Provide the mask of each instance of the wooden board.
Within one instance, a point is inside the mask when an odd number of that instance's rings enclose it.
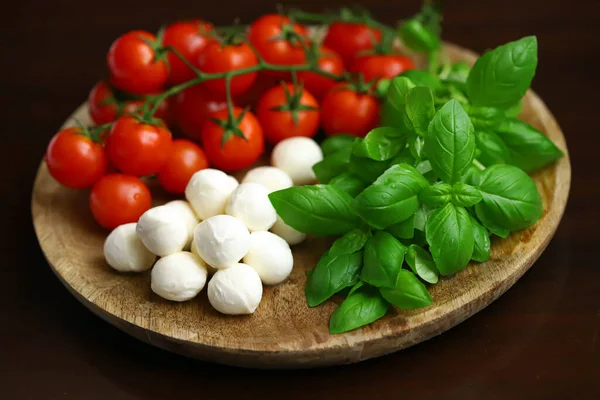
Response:
[[[304,297],[305,271],[312,268],[329,243],[321,239],[311,239],[293,248],[295,263],[293,273],[287,281],[275,287],[265,287],[263,299],[257,311],[252,316],[234,317],[221,315],[208,304],[205,290],[194,300],[180,304],[166,301],[153,294],[150,288],[150,274],[126,275],[115,272],[104,261],[102,248],[107,232],[95,224],[88,207],[88,192],[71,190],[61,187],[51,178],[44,163],[40,167],[35,181],[32,198],[33,221],[40,245],[53,271],[74,296],[97,315],[131,335],[155,346],[195,358],[233,365],[260,368],[301,368],[352,363],[394,352],[426,340],[451,328],[485,307],[507,290],[528,270],[548,244],[558,226],[567,202],[571,171],[565,140],[559,126],[545,105],[532,91],[526,95],[522,118],[547,134],[568,156],[533,175],[544,201],[544,215],[536,225],[502,240],[493,239],[491,259],[483,264],[474,263],[452,277],[444,278],[430,289],[435,303],[426,309],[407,311],[391,310],[386,317],[369,326],[345,334],[333,335],[328,334],[328,319],[340,299],[334,299],[316,308],[308,308]],[[445,49],[452,59],[473,62],[476,56],[472,52],[448,44]],[[84,104],[65,123],[72,126],[74,117],[87,124],[90,120]],[[154,190],[155,200],[160,203],[169,199],[159,190]]]

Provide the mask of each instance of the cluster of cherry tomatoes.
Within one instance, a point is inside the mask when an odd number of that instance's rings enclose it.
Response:
[[[264,15],[250,25],[243,37],[238,34],[222,34],[206,21],[196,20],[172,23],[156,35],[143,31],[132,31],[121,36],[112,45],[107,56],[110,79],[97,83],[90,92],[88,102],[91,117],[96,126],[65,129],[53,137],[47,149],[46,160],[50,173],[62,185],[76,189],[91,188],[90,204],[93,215],[102,226],[111,229],[126,222],[135,222],[151,205],[150,191],[140,177],[155,176],[165,191],[181,195],[193,173],[210,165],[225,171],[233,171],[249,167],[262,155],[266,143],[274,144],[291,136],[313,137],[320,127],[329,135],[341,133],[363,136],[378,123],[380,104],[374,93],[375,82],[381,78],[391,78],[415,66],[410,58],[397,54],[381,54],[378,48],[382,35],[378,29],[359,23],[336,22],[330,25],[321,45],[309,39],[307,28],[283,15]],[[198,72],[222,76],[190,86],[185,83],[198,78]],[[170,88],[174,94],[155,105],[151,101]],[[249,69],[248,73],[234,74],[227,85],[222,73]],[[174,139],[171,131],[183,133],[188,139]],[[292,68],[301,64],[312,68]]]

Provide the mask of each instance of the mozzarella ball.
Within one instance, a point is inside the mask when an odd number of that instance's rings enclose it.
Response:
[[[275,234],[283,239],[290,245],[294,245],[298,244],[302,242],[306,239],[306,234],[298,231],[288,225],[278,216],[277,220],[271,228],[271,232]]]
[[[194,232],[194,240],[199,256],[208,264],[216,268],[226,268],[239,262],[247,253],[250,247],[250,234],[247,228],[241,220],[228,215],[217,215],[204,221],[197,226]]]
[[[140,239],[147,249],[153,253],[163,257],[181,251],[185,246],[188,240],[188,234],[187,223],[178,210],[173,207],[163,206],[159,206],[150,209],[141,216],[136,227],[136,231]]]
[[[239,185],[239,181],[233,176],[232,175],[228,175],[228,176],[230,179],[232,186],[233,184],[235,188],[236,187]]]
[[[183,200],[176,200],[165,204],[165,206],[174,208],[179,213],[186,223],[188,239],[183,249],[189,249],[191,245],[193,238],[193,232],[195,228],[198,224],[199,220],[194,211],[188,202]]]
[[[248,254],[244,257],[243,262],[255,269],[263,283],[269,285],[275,285],[281,283],[288,277],[292,270],[293,264],[293,258],[291,250],[287,242],[273,233],[261,231],[263,232],[255,232],[251,234],[251,246]]]
[[[239,263],[228,268],[219,270],[211,279],[208,285],[208,298],[211,305],[218,311],[224,314],[234,315],[247,314],[252,314],[256,309],[261,301],[263,288],[260,278],[256,271],[251,267],[245,264]]]
[[[293,181],[287,173],[278,168],[270,166],[261,166],[263,167],[258,167],[251,170],[247,173],[241,183],[255,183],[263,185],[268,189],[269,193],[275,191],[285,189],[293,186]]]
[[[166,299],[179,302],[189,300],[193,298],[204,288],[207,278],[207,271],[203,263],[199,257],[189,252],[178,252],[162,258],[156,262],[151,274],[151,288],[154,293]]]
[[[208,276],[211,276],[218,270],[207,264],[206,263],[200,256],[198,252],[197,246],[195,240],[193,240],[191,246],[191,253],[195,255],[200,259],[207,269]]]
[[[234,178],[219,170],[213,169],[205,169],[195,173],[191,178],[186,188],[185,193],[186,198],[200,219],[204,220],[216,215],[223,214],[228,200],[232,192],[238,184]]]
[[[272,165],[286,172],[291,178],[295,185],[304,185],[313,183],[316,179],[312,166],[323,159],[323,154],[321,149],[315,141],[306,137],[294,137],[283,140],[274,147],[271,158]]]
[[[250,231],[262,231],[270,229],[277,219],[277,214],[268,197],[269,191],[263,186],[256,183],[242,183],[233,191],[226,208],[226,213],[243,221]]]
[[[127,223],[129,224],[120,225],[109,234],[104,243],[104,255],[107,262],[114,269],[121,272],[140,272],[145,271],[151,268],[156,258],[157,257],[145,247],[139,238],[136,232],[136,223]]]

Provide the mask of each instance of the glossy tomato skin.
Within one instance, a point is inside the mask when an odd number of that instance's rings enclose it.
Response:
[[[74,189],[82,189],[90,187],[96,182],[105,174],[108,167],[107,157],[104,149],[102,145],[93,141],[88,137],[82,134],[80,128],[67,128],[57,133],[51,140],[47,148],[45,156],[45,160],[50,173],[61,185]]]
[[[364,137],[369,131],[377,126],[379,122],[379,115],[380,107],[379,103],[375,97],[369,94],[362,94],[348,88],[343,83],[334,87],[323,99],[321,103],[321,125],[328,136],[344,133],[359,137]]]
[[[96,221],[104,228],[111,230],[125,223],[137,222],[142,214],[151,208],[152,203],[151,194],[147,186],[137,177],[129,175],[115,173],[106,175],[99,180],[93,187],[90,193],[89,202],[92,213]]]
[[[254,109],[255,109],[260,99],[265,92],[275,86],[280,84],[281,80],[275,77],[259,73],[256,80],[252,85],[246,92],[239,96],[235,97],[234,102],[239,105],[249,106]]]
[[[249,167],[258,160],[264,151],[264,139],[262,127],[256,117],[249,111],[247,111],[238,126],[246,139],[233,135],[227,140],[224,146],[221,145],[224,132],[223,128],[212,121],[206,123],[202,131],[202,139],[203,147],[210,162],[214,166],[225,171],[234,171]],[[227,120],[227,110],[222,110],[212,115],[213,118],[221,120]],[[237,118],[243,110],[238,107],[234,107],[234,114]]]
[[[362,73],[365,81],[370,81],[374,79],[393,78],[398,75],[407,70],[415,69],[414,61],[408,57],[400,55],[381,55],[376,54],[372,55],[367,55],[356,57],[349,68],[349,71],[355,73]]]
[[[251,67],[258,64],[258,60],[251,47],[244,43],[228,45],[224,45],[216,41],[211,41],[199,54],[197,60],[197,65],[201,71],[209,73],[216,73],[236,70]],[[232,96],[237,96],[247,91],[256,79],[257,73],[253,72],[247,74],[236,76],[231,79],[231,92]],[[207,80],[203,85],[216,97],[222,99],[226,99],[225,83],[225,79]]]
[[[127,174],[145,176],[157,173],[165,164],[168,158],[172,141],[171,133],[163,127],[139,122],[136,118],[126,116],[118,119],[113,125],[106,139],[106,149],[109,160],[118,170]]]
[[[333,80],[313,72],[303,71],[298,73],[298,78],[300,82],[303,82],[305,88],[319,100],[337,83]],[[342,75],[344,72],[344,63],[340,56],[334,51],[326,47],[322,46],[320,50],[320,54],[318,58],[318,65],[320,69],[326,72],[337,75]]]
[[[121,36],[111,45],[107,57],[108,66],[111,73],[111,83],[119,89],[130,93],[139,94],[143,94],[160,91],[167,81],[168,75],[168,67],[164,60],[155,60],[156,55],[154,50],[144,39],[152,42],[156,42],[156,37],[151,33],[144,31],[132,31]]]
[[[257,116],[263,128],[264,136],[269,143],[275,144],[287,138],[296,136],[313,137],[316,133],[319,126],[319,118],[318,103],[314,96],[304,89],[300,98],[300,105],[312,107],[318,110],[305,110],[297,112],[298,118],[298,124],[295,124],[290,111],[277,111],[272,109],[286,104],[285,86],[290,94],[294,94],[294,85],[285,82],[284,84],[276,86],[267,91],[259,101],[257,109]]]
[[[173,140],[169,157],[167,162],[157,174],[158,181],[165,190],[174,194],[183,194],[188,183],[194,173],[203,169],[208,168],[208,160],[203,150],[196,144],[188,140],[183,139]]]
[[[274,39],[281,36],[284,30],[283,26],[291,24],[289,18],[286,16],[275,14],[268,14],[261,17],[252,23],[248,32],[248,37],[250,42],[267,62],[278,65],[297,65],[305,63],[305,54],[301,44],[292,42],[284,39]],[[295,33],[303,37],[307,37],[307,31],[305,27],[297,23],[293,23],[292,28]],[[286,79],[291,76],[289,73],[273,71],[265,71],[264,74],[282,79]]]
[[[361,52],[372,50],[375,44],[381,42],[381,31],[361,24],[341,22],[337,22],[330,25],[324,40],[324,45],[338,53],[342,58],[346,66],[351,65],[353,59]]]
[[[190,21],[182,21],[176,22],[166,27],[164,34],[163,45],[174,47],[184,57],[189,61],[193,63],[194,59],[210,40],[207,35],[213,28],[211,24],[202,20],[197,19]],[[196,76],[191,69],[173,53],[169,51],[168,58],[170,69],[168,81],[169,84],[178,84],[192,79]]]
[[[173,115],[176,122],[182,132],[188,137],[200,142],[202,129],[207,119],[213,113],[225,109],[227,106],[226,101],[222,99],[218,99],[202,85],[196,85],[181,92],[174,97],[173,104]]]

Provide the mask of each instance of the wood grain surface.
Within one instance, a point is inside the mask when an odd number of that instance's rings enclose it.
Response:
[[[352,363],[394,352],[426,340],[449,329],[485,307],[512,286],[536,260],[552,238],[565,209],[570,185],[571,171],[565,139],[556,121],[543,103],[532,91],[525,96],[522,118],[549,136],[567,155],[556,163],[536,172],[533,176],[544,201],[544,213],[539,222],[524,231],[515,232],[506,239],[494,238],[490,260],[484,264],[472,263],[464,270],[432,286],[433,305],[425,309],[406,311],[394,309],[383,319],[369,326],[344,334],[330,335],[328,331],[329,317],[341,299],[335,299],[315,308],[307,307],[304,294],[306,271],[313,268],[329,243],[326,239],[312,238],[293,248],[294,269],[289,279],[280,285],[265,288],[261,304],[253,315],[241,317],[224,316],[210,307],[204,290],[198,299],[182,303],[169,302],[152,293],[149,273],[132,275],[116,273],[104,261],[102,246],[107,233],[95,224],[88,209],[87,192],[69,190],[61,187],[49,174],[44,163],[40,166],[33,189],[32,204],[33,222],[43,251],[54,272],[79,301],[99,316],[135,337],[156,346],[188,356],[218,363],[257,368],[301,368]],[[448,44],[444,49],[451,59],[473,63],[476,57],[472,52]],[[88,110],[84,104],[69,119],[64,126],[72,126],[76,120],[89,124]],[[155,203],[160,204],[168,200],[154,187]]]

